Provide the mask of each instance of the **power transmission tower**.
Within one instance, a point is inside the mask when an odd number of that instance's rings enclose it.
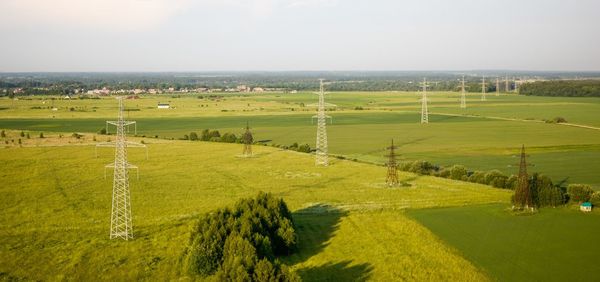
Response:
[[[388,169],[386,181],[387,185],[391,187],[393,186],[397,186],[399,184],[397,170],[397,166],[395,150],[397,147],[393,145],[395,144],[394,143],[392,138],[391,145],[392,146],[385,148],[391,152],[386,156],[388,157],[388,161],[387,165]]]
[[[243,156],[246,157],[251,157],[252,155],[252,148],[253,138],[252,134],[250,130],[249,124],[247,123],[244,134],[242,135],[242,139],[244,143]]]
[[[529,177],[527,171],[527,167],[528,165],[526,159],[525,148],[523,144],[521,151],[520,157],[519,172],[517,186],[515,191],[514,200],[514,204],[513,209],[526,209],[534,210],[533,197],[529,183]]]
[[[126,240],[133,239],[133,232],[129,185],[128,169],[138,167],[128,163],[127,158],[127,144],[125,132],[126,126],[136,123],[131,121],[125,121],[123,117],[123,98],[118,96],[119,106],[118,120],[109,122],[109,124],[116,125],[117,131],[115,145],[115,162],[106,166],[109,167],[114,167],[114,172],[111,222],[110,239],[120,238]]]
[[[485,75],[483,75],[482,80],[482,94],[481,101],[486,101],[486,88]]]
[[[421,121],[422,124],[427,124],[429,123],[428,116],[428,109],[427,90],[427,86],[428,88],[427,82],[425,77],[424,80],[422,83],[422,97],[421,101],[422,101]]]
[[[320,87],[319,92],[315,93],[319,98],[317,106],[317,115],[312,117],[317,119],[317,126],[316,149],[316,154],[315,165],[328,166],[328,144],[327,133],[326,128],[327,118],[331,119],[331,117],[326,114],[326,106],[336,106],[334,105],[325,103],[324,98],[325,94],[324,90],[324,86],[323,79],[320,79]]]
[[[461,89],[461,103],[460,107],[463,109],[465,109],[467,107],[466,104],[466,97],[465,86],[465,82],[464,75],[462,76]]]
[[[500,85],[499,78],[498,76],[496,79],[496,96],[499,96],[500,95],[500,91],[499,89]]]
[[[505,92],[508,93],[510,89],[509,88],[509,82],[508,77],[506,74],[505,81]]]
[[[514,88],[515,93],[517,93],[518,95],[519,91],[519,85],[516,77],[514,82],[515,86]],[[520,78],[519,81],[521,80]]]

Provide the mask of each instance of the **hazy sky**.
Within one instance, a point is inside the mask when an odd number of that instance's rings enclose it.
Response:
[[[481,69],[549,70],[600,70],[600,0],[305,0],[0,0],[0,71],[201,71],[224,70],[458,70]]]

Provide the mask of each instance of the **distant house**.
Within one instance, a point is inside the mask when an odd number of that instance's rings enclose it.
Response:
[[[170,107],[170,105],[165,103],[158,103],[158,109],[169,109]]]
[[[592,210],[592,204],[589,202],[585,202],[580,205],[580,210],[583,212],[591,212]]]

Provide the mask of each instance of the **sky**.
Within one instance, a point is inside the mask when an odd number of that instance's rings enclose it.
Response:
[[[0,72],[100,72],[225,71],[358,70],[505,70],[600,71],[600,0],[304,0],[0,0]]]

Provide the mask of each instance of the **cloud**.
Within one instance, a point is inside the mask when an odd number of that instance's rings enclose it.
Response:
[[[108,30],[137,31],[151,29],[165,22],[189,5],[189,0],[1,0],[0,5],[1,16],[0,23],[3,29],[18,29],[24,27],[37,28],[41,27],[60,28],[78,28],[100,30]]]

